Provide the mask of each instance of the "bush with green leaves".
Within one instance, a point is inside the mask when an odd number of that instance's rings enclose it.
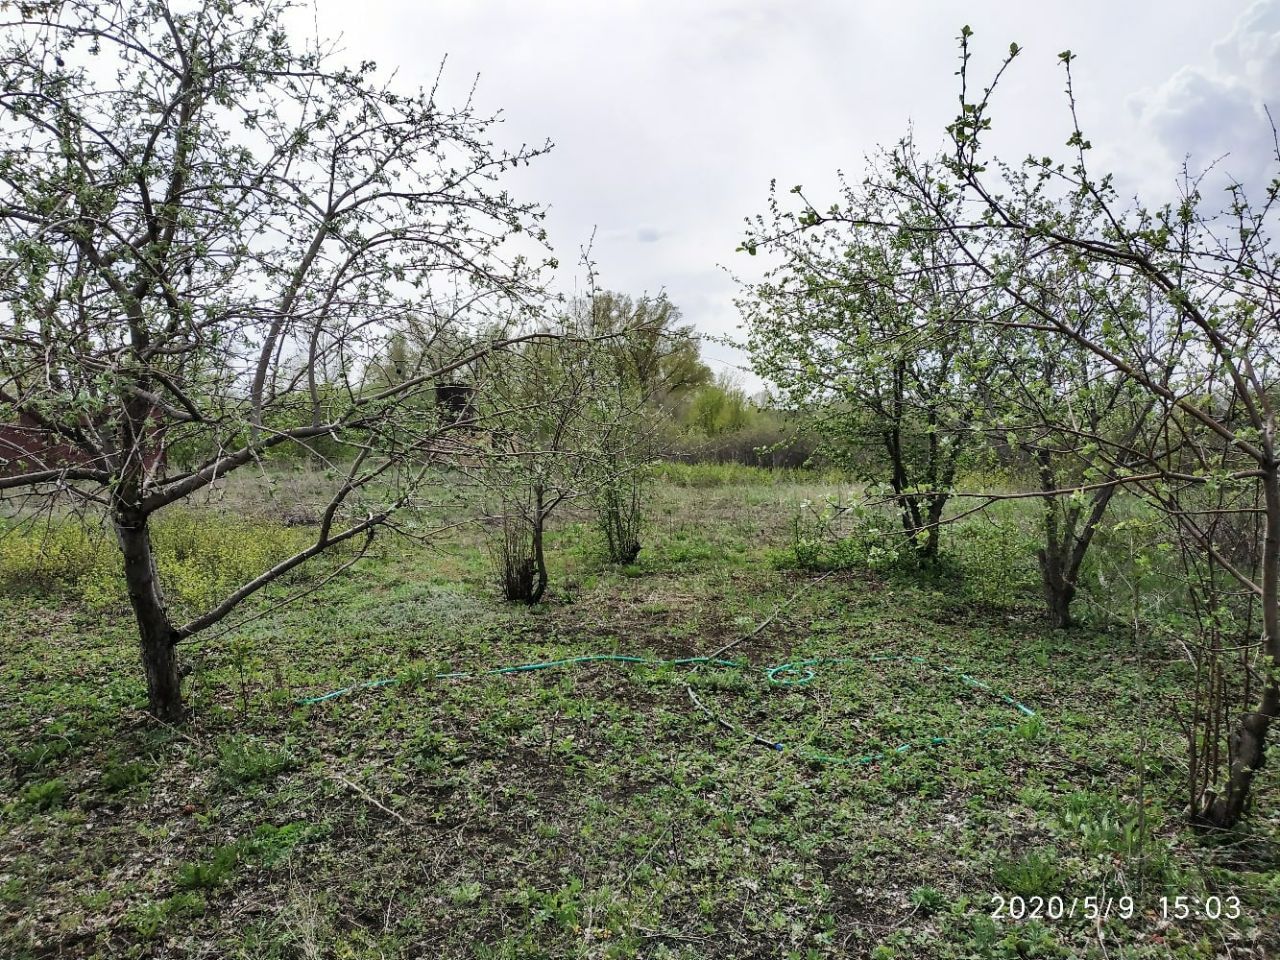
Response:
[[[534,532],[521,516],[505,513],[493,527],[488,546],[494,572],[504,599],[511,602],[535,602],[541,595],[538,585],[538,566],[535,548]]]
[[[596,489],[595,502],[597,526],[604,541],[608,558],[612,563],[626,565],[635,561],[641,549],[642,505],[647,479],[635,470],[624,475],[607,479]]]
[[[74,521],[12,525],[0,529],[0,590],[15,592],[19,590],[38,593],[76,592],[104,563],[105,548],[110,546],[107,533],[102,528]]]
[[[1039,581],[1035,557],[1039,541],[1029,522],[1030,518],[1011,511],[996,510],[977,514],[946,530],[943,542],[943,566],[959,576],[965,597],[990,608],[1016,606],[1035,596]]]
[[[915,563],[915,552],[907,548],[894,517],[884,512],[869,509],[860,504],[848,504],[832,501],[819,505],[806,501],[793,519],[791,543],[785,561],[802,569],[815,570],[887,570]]]

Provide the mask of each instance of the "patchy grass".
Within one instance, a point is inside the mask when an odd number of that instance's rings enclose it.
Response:
[[[1205,839],[1182,827],[1185,768],[1179,673],[1174,652],[1123,635],[1045,630],[1033,591],[986,603],[977,580],[1004,547],[961,540],[945,576],[840,571],[805,591],[758,636],[734,649],[744,668],[600,664],[449,681],[435,675],[603,652],[672,659],[711,651],[749,631],[816,576],[776,564],[798,504],[839,491],[807,477],[670,477],[658,497],[638,563],[617,569],[604,562],[590,528],[569,516],[553,535],[553,595],[539,608],[507,607],[495,598],[482,545],[466,531],[431,550],[392,544],[314,594],[215,641],[187,647],[194,720],[180,733],[148,721],[129,621],[122,611],[76,605],[63,593],[15,592],[0,598],[0,956],[9,957],[918,957],[1263,957],[1280,950],[1280,793],[1275,762],[1259,777],[1258,808],[1238,833]],[[992,896],[1133,897],[1132,918],[992,919]],[[1239,918],[1164,920],[1160,897],[1239,897]],[[770,683],[767,666],[823,658],[806,684]],[[296,700],[376,677],[402,681],[306,707]],[[1038,711],[1031,720],[958,674],[979,678]],[[692,706],[685,685],[734,729],[727,729]],[[745,739],[744,730],[785,748],[771,751]]]

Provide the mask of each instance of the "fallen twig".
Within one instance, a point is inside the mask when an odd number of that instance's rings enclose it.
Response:
[[[336,781],[342,784],[372,805],[395,819],[405,826],[413,825],[400,814],[380,802],[363,788],[340,774],[329,771],[329,775]]]

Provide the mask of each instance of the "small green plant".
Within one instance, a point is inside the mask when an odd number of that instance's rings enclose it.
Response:
[[[557,890],[546,892],[530,889],[522,889],[515,895],[517,903],[528,908],[531,922],[536,926],[550,924],[565,930],[574,930],[580,923],[581,912],[580,903],[583,891],[583,880],[575,876],[566,884]]]
[[[451,888],[448,893],[449,899],[454,905],[461,906],[471,905],[479,900],[483,892],[482,884],[477,881],[468,881]]]
[[[234,873],[244,850],[239,842],[216,848],[208,861],[182,864],[179,868],[176,879],[176,885],[179,890],[213,889],[225,883]]]
[[[1131,857],[1141,852],[1143,845],[1143,819],[1136,810],[1129,809],[1114,798],[1079,792],[1071,796],[1061,817],[1061,824],[1077,841],[1088,856]]]
[[[228,781],[241,784],[250,783],[273,777],[295,765],[295,759],[288,751],[265,744],[245,736],[233,736],[220,743],[218,749],[218,769],[221,776]]]
[[[912,904],[924,915],[930,915],[939,911],[945,904],[945,897],[935,888],[926,885],[917,887],[911,892],[910,899]]]
[[[468,758],[465,749],[455,740],[441,733],[429,732],[418,735],[408,747],[408,759],[413,766],[425,773],[437,774],[449,766],[461,766],[467,763]]]
[[[146,903],[129,911],[126,919],[141,939],[145,941],[153,940],[160,934],[171,919],[191,919],[203,915],[207,906],[204,896],[200,892],[188,891],[175,894],[166,900]]]
[[[20,770],[35,772],[51,768],[59,759],[68,755],[71,750],[71,741],[66,737],[45,737],[28,746],[14,749],[11,754],[14,765]]]
[[[244,842],[242,849],[243,855],[268,867],[274,866],[287,858],[294,848],[304,843],[318,829],[312,825],[301,821],[297,821],[279,826],[267,824],[258,827],[250,839]]]
[[[151,768],[148,764],[138,761],[120,763],[112,761],[108,764],[103,771],[100,782],[103,789],[111,793],[117,793],[126,791],[148,780],[151,774]]]
[[[1022,721],[1013,728],[1014,736],[1026,740],[1037,740],[1045,733],[1045,725],[1043,719],[1038,715]]]
[[[1014,859],[999,863],[992,872],[998,885],[1014,894],[1022,896],[1045,896],[1060,892],[1063,881],[1063,875],[1054,853],[1031,850]]]
[[[18,807],[31,812],[38,812],[47,811],[62,806],[67,796],[67,786],[61,779],[55,779],[33,783],[24,788],[19,797]]]

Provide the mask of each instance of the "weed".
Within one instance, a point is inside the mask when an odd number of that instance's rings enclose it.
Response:
[[[1125,858],[1140,854],[1143,844],[1143,818],[1134,810],[1126,809],[1114,799],[1083,792],[1071,795],[1061,818],[1062,827],[1076,839],[1085,853],[1090,856],[1111,856]]]
[[[151,765],[138,761],[134,761],[123,763],[113,761],[106,766],[100,779],[100,783],[103,789],[110,793],[117,793],[126,791],[145,782],[150,778],[152,771]]]
[[[184,612],[204,609],[226,596],[234,588],[305,545],[307,531],[211,512],[172,510],[154,520],[151,530],[159,572],[167,595]],[[126,602],[119,550],[103,525],[69,519],[0,528],[0,590],[48,595],[68,594],[97,609],[115,609]]]
[[[131,927],[144,942],[156,939],[171,920],[190,920],[201,916],[206,912],[207,904],[202,893],[189,891],[176,894],[165,900],[143,904],[130,910],[126,918]]]
[[[222,741],[218,747],[218,771],[225,780],[235,783],[246,784],[271,778],[294,766],[296,761],[288,751],[259,742],[251,737],[236,735]]]
[[[920,886],[911,891],[910,902],[925,915],[931,915],[942,909],[946,902],[945,898],[936,888],[929,886]]]
[[[19,771],[30,772],[44,771],[55,766],[58,760],[69,755],[72,748],[71,738],[64,736],[52,736],[47,734],[28,746],[13,749],[11,756],[15,766]]]
[[[995,867],[993,875],[998,885],[1011,893],[1025,897],[1034,896],[1047,896],[1062,892],[1063,875],[1054,853],[1031,850],[1012,860],[1002,862]]]
[[[448,892],[449,900],[457,906],[464,906],[472,904],[479,900],[483,892],[483,886],[478,881],[469,881],[452,887]]]
[[[286,859],[295,848],[320,832],[320,827],[300,821],[277,826],[265,824],[257,828],[250,839],[242,844],[241,851],[244,856],[268,867],[274,866]]]
[[[228,881],[234,873],[243,853],[243,844],[234,843],[215,849],[208,861],[187,863],[180,865],[176,877],[176,885],[179,890],[201,890],[213,889]]]
[[[50,780],[32,783],[26,786],[19,796],[18,807],[23,810],[30,812],[39,812],[48,811],[62,806],[68,793],[66,784],[60,779],[55,778]]]

